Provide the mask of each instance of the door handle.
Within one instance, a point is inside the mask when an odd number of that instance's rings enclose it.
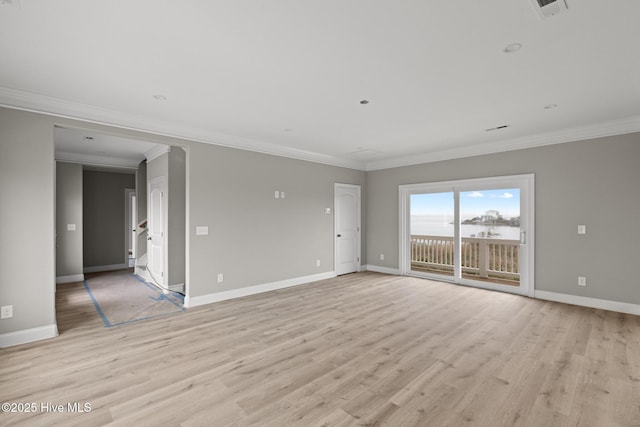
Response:
[[[337,237],[341,237],[341,234],[337,234]]]

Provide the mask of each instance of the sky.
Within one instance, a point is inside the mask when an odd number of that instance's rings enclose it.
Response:
[[[497,190],[471,191],[460,193],[460,202],[461,220],[470,219],[483,214],[489,210],[497,210],[505,219],[520,216],[520,189],[499,189]],[[453,219],[454,202],[453,199],[453,192],[441,193],[417,194],[411,195],[411,215],[425,215],[444,216]]]

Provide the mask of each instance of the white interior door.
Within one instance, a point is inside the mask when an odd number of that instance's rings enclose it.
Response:
[[[360,265],[360,186],[344,184],[335,184],[335,199],[334,203],[335,217],[335,270],[337,275],[345,274],[359,271]]]
[[[148,265],[147,267],[153,281],[159,285],[164,287],[164,217],[163,213],[164,207],[164,202],[165,182],[164,177],[160,177],[151,181],[149,185],[148,198]]]

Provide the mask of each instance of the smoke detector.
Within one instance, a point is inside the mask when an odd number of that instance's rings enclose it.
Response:
[[[568,10],[565,0],[529,0],[536,13],[540,19],[545,19],[558,14],[564,12]]]

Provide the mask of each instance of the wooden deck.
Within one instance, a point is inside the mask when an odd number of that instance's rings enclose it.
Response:
[[[297,287],[191,309],[183,313],[115,328],[104,328],[81,284],[62,285],[57,293],[59,338],[0,350],[0,401],[9,402],[91,403],[91,413],[1,413],[0,425],[65,425],[244,426],[629,426],[640,426],[640,317],[541,301],[513,295],[411,278],[369,273],[358,273]]]

